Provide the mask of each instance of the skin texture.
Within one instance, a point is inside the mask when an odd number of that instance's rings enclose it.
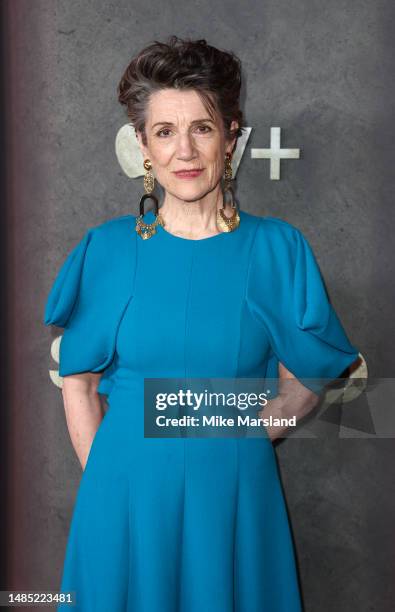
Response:
[[[82,468],[84,469],[87,461],[92,442],[99,426],[104,415],[104,410],[97,389],[100,380],[101,374],[86,372],[88,373],[76,374],[63,377],[62,394],[67,425],[72,444]]]
[[[145,128],[148,143],[144,146],[140,132],[136,133],[143,157],[151,161],[154,176],[164,189],[165,195],[160,211],[165,223],[165,230],[175,235],[192,240],[206,238],[220,233],[216,225],[217,209],[224,205],[220,181],[224,173],[225,154],[234,150],[235,140],[226,140],[222,119],[217,114],[212,120],[196,91],[165,89],[152,95],[147,108]],[[68,428],[73,446],[83,469],[84,469],[95,434],[103,417],[104,411],[97,389],[101,375],[92,373],[64,376],[62,391]],[[319,397],[301,384],[281,363],[278,370],[280,379],[294,379],[291,396],[287,391],[287,387],[279,385],[279,395],[265,406],[265,417],[289,417],[295,415],[297,420],[307,414],[317,403]],[[187,180],[175,177],[174,170],[204,168],[200,176]],[[281,436],[287,428],[266,427],[268,435],[271,441]],[[233,121],[230,129],[238,128],[237,122]]]

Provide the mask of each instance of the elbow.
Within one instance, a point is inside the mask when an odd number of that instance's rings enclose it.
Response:
[[[91,397],[96,395],[100,379],[100,374],[96,374],[91,372],[83,372],[85,373],[71,374],[63,377],[62,388],[62,395],[64,399],[72,394],[78,393]]]

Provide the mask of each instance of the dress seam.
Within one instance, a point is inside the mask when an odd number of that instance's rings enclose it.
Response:
[[[181,596],[183,581],[182,575],[183,569],[183,562],[184,540],[184,531],[185,507],[186,485],[186,442],[184,438],[183,443],[183,497],[182,501],[181,532],[180,546],[179,557],[179,569],[178,573],[179,579],[176,611],[181,612],[181,602],[182,604]]]
[[[241,300],[240,312],[239,321],[239,334],[238,349],[236,363],[236,371],[235,376],[238,377],[239,371],[239,366],[241,349],[242,325],[242,315],[244,304],[248,304],[247,305],[248,310],[250,310],[248,303],[247,297],[251,264],[252,258],[252,254],[256,239],[259,223],[256,224],[256,225],[254,234],[250,244],[247,265],[247,269],[243,293],[243,296]]]
[[[131,559],[130,561],[131,553],[131,487],[130,476],[129,474],[128,483],[128,530],[128,574],[127,572],[128,578],[127,592],[126,603],[126,609],[129,610],[130,599],[131,591],[130,587],[131,577]]]
[[[237,543],[237,526],[238,516],[239,494],[239,480],[240,476],[239,473],[239,450],[240,440],[236,439],[236,481],[236,494],[235,511],[233,533],[233,612],[237,612],[237,567],[236,563]]]
[[[135,286],[137,270],[138,254],[137,243],[136,239],[138,235],[135,233],[134,262],[134,268],[133,272],[131,276],[131,281],[130,294],[122,310],[122,313],[116,325],[111,353],[112,353],[112,358],[110,362],[107,367],[109,367],[114,361],[117,356],[118,356],[117,345],[120,327],[125,316],[131,301],[132,301],[135,296]]]
[[[257,224],[256,231],[252,243],[250,251],[250,255],[248,265],[247,277],[245,289],[244,301],[251,316],[260,327],[262,329],[266,332],[267,336],[269,339],[270,348],[269,359],[270,359],[276,355],[273,349],[272,338],[270,331],[267,326],[255,313],[251,307],[248,300],[248,296],[250,283],[250,278],[253,258],[252,255],[256,242],[256,238],[258,231],[259,224],[263,226],[263,219],[261,218]]]
[[[187,331],[189,316],[189,306],[191,289],[192,281],[192,272],[194,261],[195,254],[193,252],[191,259],[188,283],[187,294],[185,302],[185,310],[184,333],[184,378],[186,381],[187,375],[187,335]]]

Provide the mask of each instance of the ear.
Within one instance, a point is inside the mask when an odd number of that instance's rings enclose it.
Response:
[[[142,135],[140,131],[136,130],[135,129],[136,138],[138,142],[143,158],[144,159],[149,158],[149,153],[147,148],[143,143],[142,139]]]
[[[234,147],[237,140],[237,136],[231,140],[226,142],[225,152],[233,154]],[[230,128],[231,130],[235,130],[239,127],[239,123],[235,120],[232,120]]]

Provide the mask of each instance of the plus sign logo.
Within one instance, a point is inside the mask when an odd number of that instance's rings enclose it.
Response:
[[[270,148],[251,148],[251,158],[264,159],[270,159],[270,180],[280,180],[280,159],[299,159],[300,155],[300,149],[298,148],[286,149],[288,148],[281,149],[281,127],[271,127],[270,134]]]
[[[115,144],[115,149],[117,157],[122,169],[128,177],[133,178],[144,176],[145,172],[143,165],[143,159],[138,144],[133,125],[129,123],[121,127],[117,134]],[[299,159],[300,155],[300,148],[281,148],[281,127],[270,127],[270,148],[252,148],[250,152],[250,157],[254,159],[270,159],[270,180],[280,180],[280,161],[290,159]],[[241,160],[245,152],[250,135],[252,131],[252,127],[247,127],[243,130],[243,134],[238,138],[237,145],[232,160],[232,169],[233,175],[235,178]]]

